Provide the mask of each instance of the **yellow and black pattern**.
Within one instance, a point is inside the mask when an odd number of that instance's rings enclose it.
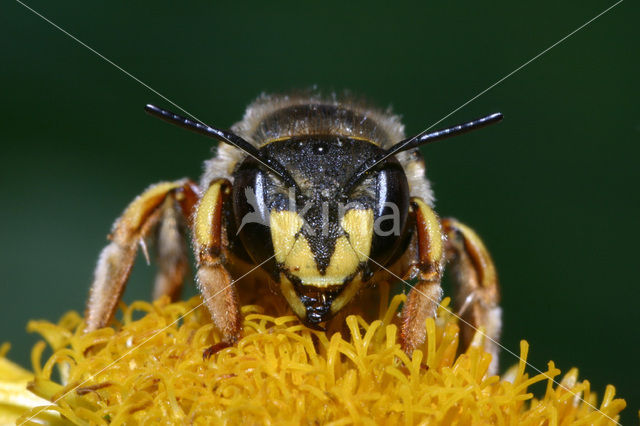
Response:
[[[216,326],[221,330],[226,345],[235,342],[241,334],[241,313],[235,280],[259,268],[266,281],[265,289],[257,287],[256,296],[267,290],[280,294],[279,304],[287,306],[310,328],[320,329],[354,300],[361,290],[392,279],[393,275],[417,279],[416,288],[410,292],[403,313],[401,336],[406,352],[424,342],[423,326],[425,318],[433,316],[441,294],[440,281],[446,254],[457,260],[461,292],[471,300],[472,324],[487,325],[486,312],[499,317],[499,311],[479,309],[479,301],[493,307],[498,297],[490,291],[497,287],[492,263],[476,234],[457,222],[447,221],[446,232],[452,243],[445,246],[441,223],[433,209],[433,197],[428,180],[424,176],[425,165],[417,149],[422,144],[497,122],[503,117],[497,113],[460,125],[407,139],[398,117],[349,98],[325,97],[307,93],[284,96],[263,96],[249,106],[243,119],[228,131],[214,128],[149,104],[144,108],[154,116],[221,141],[215,157],[207,161],[199,189],[186,181],[156,185],[131,204],[114,230],[114,242],[105,248],[96,272],[90,306],[101,308],[88,311],[94,326],[107,320],[126,282],[138,244],[144,246],[145,236],[160,223],[159,231],[162,293],[178,289],[187,265],[178,227],[179,208],[191,228],[198,267],[196,279]],[[105,293],[110,302],[96,302],[98,294]]]
[[[327,321],[350,300],[379,267],[368,259],[373,258],[378,264],[386,264],[396,252],[402,250],[400,243],[408,230],[406,226],[408,211],[408,184],[401,165],[393,157],[385,162],[374,175],[363,180],[351,188],[347,187],[347,181],[368,161],[381,155],[382,151],[378,145],[366,140],[329,135],[316,135],[272,141],[260,149],[264,156],[285,165],[296,183],[295,187],[286,187],[277,176],[263,169],[251,156],[244,160],[234,173],[233,205],[239,239],[254,263],[259,264],[275,255],[275,262],[266,265],[275,281],[279,281],[283,295],[297,315],[312,327]],[[388,228],[383,232],[375,232],[378,225]]]

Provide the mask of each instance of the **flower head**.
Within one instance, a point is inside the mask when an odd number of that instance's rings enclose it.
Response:
[[[28,328],[41,334],[54,351],[43,365],[41,359],[46,343],[38,342],[32,353],[34,374],[28,388],[43,399],[35,400],[19,420],[37,419],[52,422],[55,411],[74,424],[146,424],[159,422],[205,424],[222,422],[275,423],[500,424],[564,424],[578,419],[587,424],[612,424],[626,404],[622,399],[614,399],[614,388],[608,385],[599,407],[587,381],[578,381],[576,368],[561,377],[559,370],[549,361],[547,371],[530,377],[526,371],[527,343],[521,342],[521,361],[502,377],[487,374],[492,357],[482,350],[482,335],[478,333],[474,342],[464,353],[458,354],[458,321],[447,308],[448,298],[440,307],[437,318],[427,320],[427,343],[410,358],[400,349],[394,317],[405,296],[395,296],[377,320],[369,324],[357,315],[346,319],[350,336],[330,335],[305,328],[295,316],[271,317],[256,306],[243,306],[244,335],[236,345],[217,352],[210,359],[203,359],[203,350],[220,340],[200,297],[172,304],[165,299],[153,303],[137,302],[123,308],[122,322],[84,335],[82,319],[76,312],[67,313],[58,324],[41,321],[31,321]],[[536,382],[547,382],[546,390],[542,398],[535,398],[527,389]],[[56,368],[61,378],[54,379]],[[52,403],[42,406],[45,399]]]

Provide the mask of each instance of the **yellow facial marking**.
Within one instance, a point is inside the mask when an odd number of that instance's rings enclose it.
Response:
[[[369,209],[363,210],[352,209],[347,211],[343,217],[341,223],[342,228],[346,231],[349,237],[349,241],[361,262],[365,262],[370,254],[371,245],[373,234],[373,230],[374,220],[373,211]]]
[[[339,237],[336,242],[334,251],[324,275],[318,270],[315,259],[307,240],[304,236],[300,235],[296,240],[292,248],[285,257],[284,266],[291,274],[299,278],[304,285],[312,285],[318,287],[323,287],[342,284],[347,277],[356,271],[359,263],[359,259],[345,236]]]
[[[287,253],[283,262],[285,267],[288,269],[290,273],[302,279],[303,283],[308,279],[314,276],[320,276],[320,273],[317,268],[314,257],[306,238],[300,234],[295,241],[291,250]]]
[[[195,224],[195,236],[198,244],[202,247],[208,247],[211,245],[212,237],[211,233],[214,213],[215,214],[218,208],[217,203],[218,203],[221,186],[220,184],[214,183],[209,188],[201,199],[196,211]]]
[[[303,224],[303,220],[296,212],[286,211],[270,212],[270,224],[271,236],[275,253],[276,261],[280,263],[284,263],[285,259],[292,249],[296,240],[296,235],[300,230]]]
[[[373,210],[348,210],[341,221],[342,227],[347,234],[337,238],[333,252],[324,274],[319,273],[314,254],[306,237],[299,233],[303,225],[303,220],[297,213],[289,211],[272,212],[270,216],[271,234],[277,261],[284,266],[290,274],[299,278],[302,284],[323,287],[342,284],[347,278],[356,272],[360,263],[366,261],[370,252],[373,229]]]
[[[325,276],[333,278],[333,283],[341,283],[346,278],[351,275],[356,271],[360,261],[357,255],[354,251],[349,241],[345,236],[342,236],[337,239],[334,252],[331,257]]]

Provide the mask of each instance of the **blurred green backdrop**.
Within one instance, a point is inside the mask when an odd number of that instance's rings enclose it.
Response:
[[[542,370],[550,358],[564,371],[575,365],[601,396],[607,383],[613,383],[629,404],[624,419],[636,418],[639,406],[638,253],[640,198],[638,194],[640,117],[638,103],[637,5],[627,0],[446,120],[441,127],[498,110],[506,115],[502,125],[424,148],[440,215],[453,215],[473,226],[485,239],[497,263],[503,288],[504,345],[517,353],[520,338],[531,342],[530,362]],[[193,1],[188,7],[174,2],[97,2],[28,0],[29,5],[201,119],[225,128],[241,118],[245,105],[260,93],[317,86],[325,91],[349,89],[403,115],[409,134],[421,131],[611,5],[614,1],[464,2],[396,3],[352,2],[245,2],[235,5]],[[0,7],[2,59],[0,65],[2,166],[0,170],[2,303],[0,338],[14,344],[9,356],[25,365],[35,338],[24,331],[29,318],[56,319],[68,309],[82,310],[96,257],[113,220],[136,194],[154,181],[199,175],[202,161],[210,155],[212,142],[144,115],[144,103],[169,104],[17,3],[5,0]],[[124,299],[149,298],[151,270],[139,261]],[[510,354],[502,355],[502,368],[517,362]]]

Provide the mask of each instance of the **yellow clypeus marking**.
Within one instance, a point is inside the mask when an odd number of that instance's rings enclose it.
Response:
[[[329,266],[326,270],[326,276],[330,277],[334,277],[334,283],[341,283],[346,278],[356,272],[358,266],[360,261],[348,240],[346,236],[341,236],[336,241],[335,248],[330,260]]]
[[[335,249],[329,261],[329,264],[323,276],[319,271],[312,251],[306,238],[301,234],[296,240],[291,250],[287,255],[283,263],[289,272],[299,278],[302,284],[318,287],[324,287],[342,284],[346,278],[356,272],[360,261],[345,236],[343,236],[337,239]]]
[[[292,275],[300,278],[302,284],[323,287],[342,284],[346,278],[356,272],[359,263],[359,259],[345,236],[339,237],[336,241],[335,248],[327,268],[324,275],[318,270],[315,258],[306,238],[301,235],[296,239],[294,246],[285,258],[284,265]]]
[[[271,236],[275,253],[276,261],[280,263],[284,263],[285,259],[294,246],[296,239],[296,235],[300,230],[303,224],[303,219],[295,212],[287,211],[270,212],[270,224]]]
[[[295,241],[290,251],[287,253],[283,262],[286,269],[288,269],[290,273],[300,278],[305,285],[307,279],[313,279],[313,277],[320,277],[320,273],[317,268],[314,255],[309,245],[307,240],[303,235],[299,235]]]
[[[440,222],[434,211],[422,200],[418,198],[411,199],[418,207],[425,221],[427,227],[429,243],[428,257],[430,263],[436,264],[441,261],[443,254],[443,241]]]
[[[216,210],[221,188],[221,183],[214,183],[209,188],[201,199],[197,207],[195,219],[195,235],[197,243],[202,247],[210,247],[212,242],[212,228],[213,220]]]
[[[277,261],[282,264],[293,275],[301,279],[302,284],[323,287],[342,284],[346,278],[356,272],[359,264],[365,261],[370,253],[373,228],[373,212],[369,210],[358,210],[354,209],[347,212],[341,222],[343,228],[348,235],[337,238],[334,250],[325,273],[321,275],[316,263],[314,254],[305,236],[298,234],[303,225],[303,219],[295,212],[288,211],[272,212],[270,216],[271,234]]]
[[[374,216],[372,210],[368,209],[365,210],[351,209],[343,216],[341,223],[342,228],[346,231],[349,237],[349,241],[361,262],[366,262],[370,253],[373,234]]]

